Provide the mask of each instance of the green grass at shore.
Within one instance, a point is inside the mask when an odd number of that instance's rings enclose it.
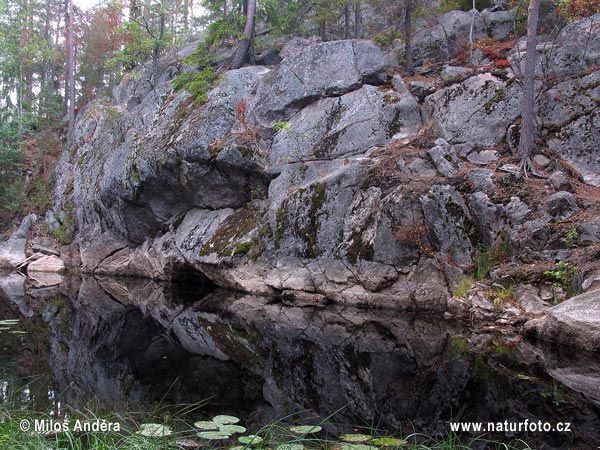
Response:
[[[289,420],[268,424],[251,434],[260,438],[252,438],[250,433],[233,434],[223,439],[205,439],[197,435],[201,431],[192,424],[180,418],[185,415],[166,414],[164,420],[157,420],[152,426],[141,420],[141,413],[121,414],[108,414],[100,417],[90,412],[69,411],[69,425],[63,425],[63,418],[57,419],[45,414],[19,409],[12,411],[0,405],[0,449],[21,450],[88,450],[117,450],[167,450],[200,448],[210,450],[330,450],[465,450],[473,449],[527,450],[532,448],[522,441],[506,443],[487,440],[483,437],[462,439],[452,432],[444,438],[437,438],[418,433],[405,436],[383,435],[372,429],[360,430],[366,436],[349,435],[334,439],[323,431],[312,433],[309,427],[303,426],[293,429],[294,422]],[[360,442],[349,442],[356,438]]]

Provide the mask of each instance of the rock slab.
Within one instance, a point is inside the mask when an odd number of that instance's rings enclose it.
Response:
[[[549,310],[544,318],[532,320],[525,327],[526,332],[543,340],[593,351],[600,351],[600,290],[595,290],[574,297]]]

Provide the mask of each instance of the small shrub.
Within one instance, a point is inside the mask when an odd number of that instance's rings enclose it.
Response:
[[[455,10],[469,11],[473,8],[473,4],[472,0],[443,0],[440,4],[440,8],[443,13],[446,13]],[[475,5],[477,10],[480,11],[493,5],[490,0],[476,0]]]
[[[576,284],[579,271],[579,267],[564,261],[558,261],[554,270],[547,270],[543,272],[543,275],[546,279],[557,283],[568,292],[569,295],[573,295],[578,290]]]
[[[183,73],[177,76],[173,81],[173,86],[176,92],[183,89],[187,90],[194,98],[194,104],[201,105],[208,101],[208,91],[213,88],[218,80],[218,76],[211,67],[208,66],[203,68],[200,72],[194,74],[188,73]]]
[[[383,47],[387,47],[391,46],[394,40],[403,38],[403,34],[400,30],[390,29],[392,30],[387,30],[376,34],[373,38],[373,40],[378,46]]]
[[[568,247],[571,247],[576,244],[579,238],[579,236],[577,231],[573,226],[566,231],[562,240],[564,244]]]
[[[288,133],[291,133],[291,129],[290,124],[288,121],[277,120],[273,126],[273,127],[277,132],[284,131]]]
[[[393,237],[404,246],[417,249],[418,253],[424,255],[431,255],[433,251],[427,240],[425,226],[419,222],[409,222],[403,226],[395,229],[393,233]]]

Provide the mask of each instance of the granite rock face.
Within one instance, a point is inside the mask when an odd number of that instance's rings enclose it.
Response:
[[[463,81],[435,90],[433,83],[409,89],[398,74],[387,80],[385,56],[373,42],[358,40],[319,42],[306,40],[282,49],[282,62],[272,67],[253,66],[227,72],[209,93],[206,105],[195,105],[186,91],[174,92],[171,79],[186,66],[176,59],[163,62],[158,84],[147,91],[143,80],[127,80],[117,90],[113,103],[92,102],[78,115],[75,130],[63,153],[56,175],[54,216],[62,223],[73,223],[83,271],[106,275],[121,275],[163,279],[191,276],[252,294],[283,294],[289,302],[331,301],[349,304],[444,312],[453,288],[472,264],[477,253],[502,242],[527,255],[553,250],[557,239],[552,222],[564,217],[575,218],[586,208],[576,194],[548,192],[545,203],[535,200],[512,174],[495,170],[503,154],[495,147],[505,142],[508,130],[518,122],[520,89],[514,79],[485,72],[461,74]],[[597,148],[579,146],[570,154],[566,129],[578,120],[592,120],[598,112],[592,95],[575,84],[593,85],[597,71],[563,81],[561,97],[549,91],[539,96],[541,122],[565,124],[561,130],[549,131],[550,142],[561,142],[563,155],[575,169],[587,167],[590,181],[598,173],[587,156],[597,154]],[[439,18],[439,26],[458,32],[471,23],[471,14],[456,12]],[[476,16],[476,29],[487,34],[485,17]],[[139,96],[139,105],[126,106],[131,95]]]
[[[439,91],[426,98],[425,104],[440,135],[452,143],[461,143],[470,142],[485,146],[498,144],[504,140],[509,126],[520,116],[520,89],[513,83],[504,82],[491,74],[487,73],[471,77],[459,84],[455,84]]]

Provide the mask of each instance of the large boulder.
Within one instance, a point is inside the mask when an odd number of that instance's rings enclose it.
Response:
[[[450,185],[437,185],[432,187],[430,191],[420,197],[422,207],[429,240],[442,255],[449,257],[462,267],[470,264],[472,260],[471,256],[474,247],[471,239],[476,231],[471,215],[460,193]]]
[[[10,237],[7,241],[0,243],[0,269],[12,269],[16,267],[26,259],[26,253],[27,238],[32,225],[36,222],[37,218],[36,214],[31,213],[23,219],[19,227]]]
[[[549,51],[546,60],[546,74],[555,77],[560,77],[569,76],[586,73],[589,69],[596,68],[600,63],[600,39],[598,36],[598,23],[600,23],[600,13],[592,16],[569,24],[562,29]]]
[[[505,82],[489,73],[484,73],[469,78],[460,84],[456,84],[440,90],[426,98],[425,105],[439,133],[449,142],[453,143],[472,142],[484,146],[488,146],[498,144],[504,140],[508,128],[520,114],[520,88],[514,83]]]
[[[53,255],[46,255],[30,263],[27,267],[28,273],[37,272],[42,272],[61,273],[66,271],[66,267],[64,261],[58,257]]]
[[[487,9],[481,12],[482,19],[484,20],[488,34],[492,38],[500,40],[508,38],[514,31],[516,16],[516,11],[514,10],[502,11],[504,10],[496,11]]]
[[[578,78],[573,78],[557,84],[543,93],[539,105],[539,109],[543,126],[553,132],[548,142],[550,148],[563,156],[568,163],[578,172],[586,183],[595,186],[600,186],[600,161],[599,157],[600,141],[600,115],[597,102],[600,97],[600,71],[596,71]]]
[[[574,297],[548,310],[544,318],[533,320],[527,323],[526,331],[542,340],[554,342],[574,347],[595,351],[600,351],[600,290],[595,290]]]
[[[422,65],[426,62],[444,62],[454,57],[457,52],[468,47],[468,41],[471,30],[471,26],[473,23],[473,36],[475,40],[486,36],[486,26],[480,14],[475,10],[468,12],[455,10],[447,13],[441,16],[437,19],[437,24],[430,28],[419,31],[413,37],[411,41],[411,51],[413,55],[413,59],[416,66]]]
[[[256,89],[256,94],[250,102],[250,111],[259,125],[270,126],[275,119],[285,119],[312,101],[323,97],[338,96],[356,89],[366,83],[379,85],[385,83],[385,59],[381,50],[373,42],[356,40],[347,40],[321,43],[307,46],[303,50],[288,57],[261,80]]]

